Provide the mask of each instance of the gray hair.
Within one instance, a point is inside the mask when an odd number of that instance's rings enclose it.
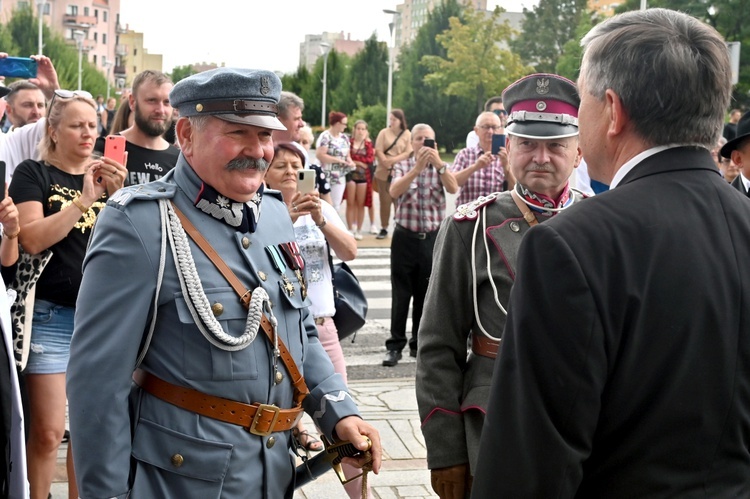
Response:
[[[426,124],[422,123],[421,123],[414,125],[414,126],[411,131],[412,136],[424,130],[429,130],[433,132],[434,135],[434,129],[430,126]]]
[[[287,113],[290,108],[295,107],[299,108],[302,111],[304,111],[304,101],[300,97],[295,94],[291,92],[286,91],[282,91],[280,95],[280,99],[278,105],[279,112],[279,116],[283,117],[287,117]]]
[[[194,116],[186,117],[188,120],[192,128],[198,131],[204,131],[210,119],[210,115],[201,115],[199,116]]]
[[[651,146],[679,143],[697,143],[713,149],[722,130],[725,111],[729,105],[732,85],[729,57],[725,42],[715,29],[688,15],[665,9],[654,8],[617,15],[594,27],[581,41],[584,51],[581,73],[585,92],[602,101],[607,90],[611,89],[618,95],[637,133]]]

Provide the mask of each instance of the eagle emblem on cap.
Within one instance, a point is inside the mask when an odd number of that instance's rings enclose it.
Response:
[[[261,79],[261,85],[260,90],[261,94],[265,96],[266,95],[271,91],[269,84],[269,78],[266,76],[262,76]]]
[[[546,95],[549,91],[549,85],[550,83],[548,78],[539,78],[541,79],[537,80],[537,85],[536,92],[541,95]]]

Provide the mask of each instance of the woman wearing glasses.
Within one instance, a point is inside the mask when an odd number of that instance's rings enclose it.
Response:
[[[27,448],[28,472],[32,498],[47,499],[55,469],[57,452],[64,430],[66,399],[65,378],[77,296],[82,276],[81,269],[87,243],[97,215],[105,205],[106,198],[122,187],[126,176],[126,167],[108,158],[92,159],[92,153],[97,134],[96,104],[89,93],[57,90],[48,110],[46,132],[39,146],[41,161],[25,160],[16,167],[9,193],[16,202],[20,220],[19,242],[26,253],[37,254],[49,249],[53,255],[36,283],[30,350],[25,371],[30,407],[30,426]],[[68,462],[70,497],[77,497],[70,452]]]

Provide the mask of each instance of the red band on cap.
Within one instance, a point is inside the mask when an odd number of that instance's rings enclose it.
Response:
[[[513,107],[510,112],[522,111],[535,112],[539,112],[555,114],[566,114],[574,117],[578,117],[578,109],[574,106],[562,101],[556,100],[537,99],[535,100],[527,100],[516,103]],[[541,109],[537,108],[537,103],[541,101],[546,104],[546,109]]]

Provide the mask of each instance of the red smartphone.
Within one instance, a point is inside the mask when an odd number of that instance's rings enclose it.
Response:
[[[104,156],[118,162],[123,165],[125,164],[125,152],[126,138],[120,135],[110,135],[105,138]]]

